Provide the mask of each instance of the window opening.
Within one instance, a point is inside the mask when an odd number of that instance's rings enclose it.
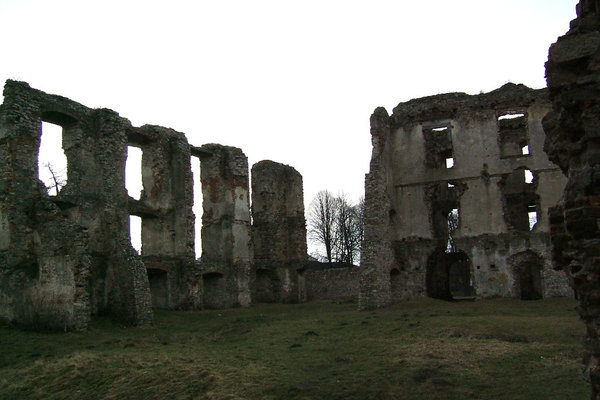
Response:
[[[529,227],[529,231],[532,231],[537,223],[538,219],[537,208],[536,204],[531,204],[527,206],[527,211]]]
[[[453,188],[456,186],[450,182],[447,182],[447,187],[449,188]]]
[[[131,244],[138,254],[141,254],[142,248],[141,232],[142,226],[142,219],[139,217],[134,215],[130,215],[129,220],[130,236]]]
[[[448,232],[448,237],[446,249],[446,253],[452,253],[456,252],[456,249],[453,236],[458,227],[459,223],[460,216],[458,208],[454,208],[449,212],[447,216]]]
[[[428,168],[452,168],[454,164],[454,158],[452,142],[452,131],[450,122],[437,122],[439,123],[424,124],[422,129],[425,143],[425,163]]]
[[[142,165],[143,151],[139,148],[132,146],[128,146],[127,151],[127,157],[125,167],[125,184],[128,195],[134,199],[139,200],[141,196],[141,192],[143,188],[142,175]]]
[[[501,152],[501,157],[517,157],[530,154],[530,151],[527,138],[527,116],[525,113],[512,111],[509,111],[497,117],[499,136],[499,144]]]
[[[525,183],[530,184],[533,182],[534,178],[534,176],[531,170],[525,169],[524,172],[525,179],[524,177]]]
[[[525,117],[525,114],[523,113],[512,113],[508,112],[510,113],[504,114],[498,117],[498,120],[514,119],[518,118]]]
[[[194,242],[195,257],[200,258],[202,251],[202,240],[201,236],[202,222],[202,216],[203,212],[202,203],[203,199],[202,194],[201,175],[201,167],[200,158],[192,156],[191,159],[191,166],[193,178],[193,205],[192,210],[195,217],[195,244]]]
[[[62,142],[63,130],[62,126],[43,121],[41,122],[41,137],[38,158],[38,179],[41,180],[46,188],[48,195],[52,196],[56,196],[67,183],[67,158],[62,147]]]

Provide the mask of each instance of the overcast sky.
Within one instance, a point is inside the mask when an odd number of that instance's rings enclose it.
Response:
[[[33,87],[70,98],[87,106],[112,108],[137,126],[154,123],[183,132],[194,146],[212,142],[240,147],[248,157],[250,165],[266,158],[293,166],[303,175],[306,206],[320,188],[345,193],[355,200],[362,195],[371,152],[369,118],[376,106],[383,106],[390,112],[398,103],[418,97],[456,91],[472,94],[491,91],[510,81],[536,88],[545,87],[544,68],[549,45],[568,30],[570,20],[574,19],[576,0],[464,0],[394,1],[310,0],[136,1],[0,0],[0,80],[13,79],[26,81]]]

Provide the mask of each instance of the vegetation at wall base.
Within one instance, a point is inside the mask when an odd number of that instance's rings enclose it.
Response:
[[[447,302],[430,299],[396,304],[386,309],[363,312],[356,311],[356,303],[323,301],[297,305],[259,304],[246,309],[210,310],[195,312],[157,311],[155,326],[126,329],[100,316],[94,319],[88,332],[81,333],[45,333],[21,331],[5,324],[0,325],[0,399],[9,399],[291,399],[586,399],[589,389],[581,374],[581,338],[585,328],[574,311],[576,302],[569,299],[551,299],[540,301],[524,301],[504,299]]]

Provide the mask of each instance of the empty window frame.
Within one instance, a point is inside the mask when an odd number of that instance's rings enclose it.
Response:
[[[192,156],[191,159],[191,167],[193,178],[193,204],[192,208],[195,218],[195,226],[194,224],[195,232],[195,244],[194,242],[195,257],[200,258],[202,251],[201,237],[202,223],[202,216],[203,210],[202,206],[203,202],[201,180],[201,163],[199,158]]]
[[[448,234],[447,244],[446,249],[446,253],[453,253],[457,251],[454,241],[453,237],[454,233],[458,228],[460,220],[460,214],[458,208],[454,208],[447,214]]]
[[[139,200],[141,196],[141,192],[143,188],[142,175],[142,161],[143,153],[140,148],[132,146],[128,146],[127,151],[127,156],[125,168],[125,185],[128,195],[134,199]]]
[[[67,158],[62,147],[62,142],[63,130],[62,126],[43,121],[41,123],[41,137],[38,155],[38,179],[43,183],[46,188],[47,192],[50,196],[56,196],[67,182]]]
[[[129,220],[130,238],[131,244],[138,254],[141,254],[142,248],[141,229],[142,231],[142,220],[140,216],[130,215]]]
[[[497,117],[500,152],[502,158],[526,156],[530,154],[530,150],[528,141],[527,114],[521,111],[507,111],[502,113]]]
[[[444,168],[449,169],[455,167],[455,161],[452,142],[452,131],[450,122],[442,122],[438,123],[423,124],[423,133],[425,144],[425,160],[427,168]]]

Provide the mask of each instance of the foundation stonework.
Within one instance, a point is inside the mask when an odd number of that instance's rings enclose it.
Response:
[[[522,85],[508,84],[492,92],[473,96],[460,93],[453,93],[412,100],[398,105],[390,117],[384,108],[377,108],[371,117],[371,131],[373,147],[370,169],[365,181],[365,237],[362,250],[359,307],[365,309],[385,306],[393,302],[428,296],[444,299],[472,297],[514,297],[526,299],[571,295],[564,275],[553,269],[547,208],[557,203],[566,181],[559,168],[550,162],[543,151],[544,135],[540,121],[550,108],[547,91],[530,89]]]
[[[545,150],[550,159],[558,165],[568,178],[561,202],[550,210],[550,222],[555,265],[566,273],[579,301],[578,312],[586,326],[584,369],[584,377],[591,383],[592,399],[600,399],[600,210],[600,75],[598,71],[598,59],[600,52],[600,2],[583,0],[577,5],[577,18],[571,22],[570,30],[550,47],[549,56],[546,66],[546,76],[553,110],[543,119],[546,136]]]

